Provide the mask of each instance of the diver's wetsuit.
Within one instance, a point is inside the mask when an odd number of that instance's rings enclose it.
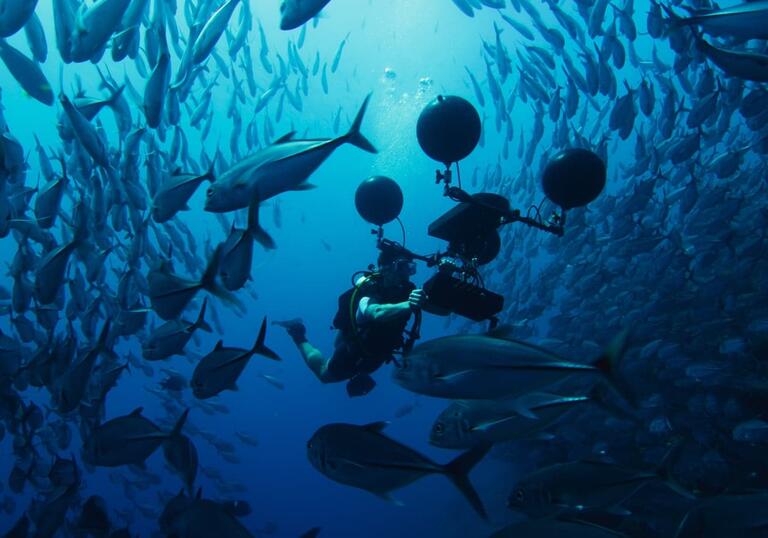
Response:
[[[333,324],[339,331],[336,338],[334,354],[326,363],[323,377],[325,382],[337,382],[350,379],[359,374],[369,374],[375,371],[383,364],[392,359],[393,352],[403,346],[403,334],[407,326],[410,316],[402,318],[375,322],[367,311],[370,306],[377,304],[387,304],[400,303],[408,300],[410,293],[417,287],[408,281],[398,285],[385,287],[375,282],[364,284],[357,293],[360,297],[354,308],[356,315],[355,324],[342,322],[339,318],[350,317],[337,314]],[[349,308],[349,303],[352,299],[351,290],[339,298],[339,312]]]

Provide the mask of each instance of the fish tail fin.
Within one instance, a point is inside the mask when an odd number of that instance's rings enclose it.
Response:
[[[217,288],[215,280],[219,270],[220,255],[221,247],[220,245],[213,253],[210,259],[200,282],[201,288],[214,292]]]
[[[688,499],[697,499],[696,495],[682,484],[673,476],[672,471],[679,458],[685,439],[678,435],[673,437],[666,452],[661,461],[656,469],[656,473],[659,479],[669,488],[676,493]]]
[[[207,307],[207,296],[203,302],[202,306],[197,319],[195,323],[195,327],[203,330],[207,332],[213,332],[212,327],[204,320]]]
[[[107,100],[106,105],[111,108],[113,107],[122,94],[125,88],[125,84],[124,84],[113,91],[109,99]]]
[[[344,142],[347,142],[365,151],[372,153],[378,153],[378,151],[366,137],[360,131],[362,122],[370,100],[371,94],[369,94],[365,99],[357,114],[353,123],[348,133],[343,138]]]
[[[181,415],[177,421],[173,429],[168,436],[175,437],[181,435],[181,431],[187,420],[190,409],[188,407]]]
[[[252,349],[252,352],[264,356],[273,360],[279,361],[281,360],[279,356],[265,345],[266,329],[267,325],[267,321],[266,317],[262,320],[262,324],[258,336],[257,340]]]
[[[211,182],[215,182],[215,172],[216,158],[218,154],[218,150],[211,159],[208,169],[203,177]]]
[[[276,249],[276,244],[272,238],[259,224],[259,200],[255,200],[249,205],[248,220],[248,230],[252,237],[264,248],[268,250]]]
[[[480,497],[470,481],[468,476],[474,466],[480,462],[491,448],[492,444],[482,444],[460,455],[443,467],[446,475],[465,497],[477,513],[485,520],[487,520],[487,514],[483,505]]]
[[[604,350],[601,356],[593,362],[593,366],[600,370],[609,382],[611,387],[626,401],[634,408],[636,405],[636,401],[626,385],[619,377],[619,371],[622,359],[627,347],[628,330],[624,330],[616,336]]]
[[[668,17],[668,22],[672,28],[679,28],[687,24],[686,20],[678,15],[668,6],[664,3],[659,2],[658,5],[664,10]]]
[[[109,336],[112,320],[110,317],[105,322],[100,333],[97,341],[96,348],[100,354],[104,355],[110,358],[110,360],[115,361],[119,360],[118,355],[112,350],[112,343],[109,342]]]

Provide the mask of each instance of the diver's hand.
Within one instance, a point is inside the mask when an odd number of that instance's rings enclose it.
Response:
[[[426,296],[425,292],[421,289],[414,289],[410,294],[408,302],[411,309],[416,310],[421,309],[424,305],[426,301]]]

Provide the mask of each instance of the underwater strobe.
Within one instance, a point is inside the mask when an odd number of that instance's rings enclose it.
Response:
[[[498,230],[501,226],[516,221],[561,237],[564,233],[565,211],[590,204],[602,192],[606,181],[605,163],[593,152],[586,149],[569,149],[555,156],[546,166],[541,179],[544,195],[562,209],[545,222],[538,216],[523,216],[519,210],[513,209],[505,197],[495,193],[469,194],[461,188],[460,173],[457,186],[452,186],[452,166],[470,155],[479,142],[482,125],[478,113],[468,101],[458,96],[439,96],[422,110],[417,125],[417,138],[420,146],[429,157],[445,165],[445,171],[436,171],[436,184],[444,183],[444,194],[458,204],[430,224],[427,234],[448,242],[447,251],[426,256],[415,254],[399,244],[384,238],[382,226],[398,217],[403,205],[403,194],[396,182],[388,178],[377,176],[364,181],[357,190],[355,200],[357,210],[365,220],[377,226],[378,246],[380,250],[394,250],[401,256],[414,260],[422,260],[439,271],[423,285],[432,309],[455,313],[476,321],[490,320],[492,325],[496,323],[496,316],[503,308],[503,297],[485,288],[479,271],[480,267],[493,261],[500,252],[501,242]]]

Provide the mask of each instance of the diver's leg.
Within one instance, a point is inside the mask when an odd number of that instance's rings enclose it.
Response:
[[[329,360],[324,357],[321,352],[310,343],[306,337],[306,328],[300,319],[296,319],[286,321],[273,323],[285,328],[297,347],[302,357],[309,368],[320,381],[326,383],[330,381],[327,371],[327,367]]]

